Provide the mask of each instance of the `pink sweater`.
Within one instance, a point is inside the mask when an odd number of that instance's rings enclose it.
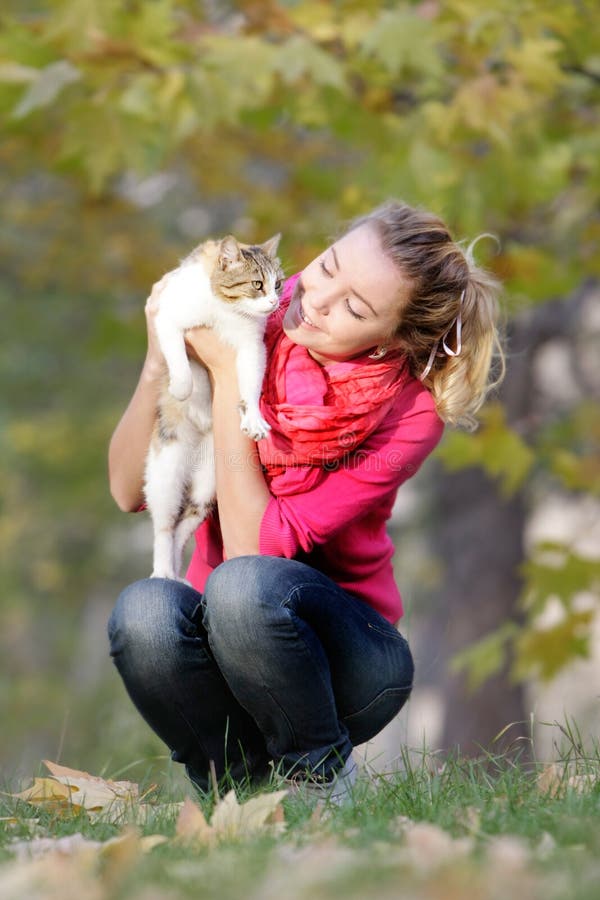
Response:
[[[393,406],[381,425],[363,442],[350,461],[332,469],[313,489],[282,497],[272,496],[263,516],[260,529],[259,554],[297,559],[319,570],[343,588],[371,605],[393,624],[403,615],[401,596],[393,576],[392,559],[394,548],[386,528],[399,486],[415,473],[440,440],[444,425],[437,413],[431,394],[417,379],[410,377],[401,389]],[[223,548],[217,515],[203,522],[196,532],[196,545],[186,577],[197,590],[202,591],[208,575],[223,559]]]

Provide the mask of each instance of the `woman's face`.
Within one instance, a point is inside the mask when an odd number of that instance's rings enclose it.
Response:
[[[389,337],[395,332],[400,319],[400,311],[409,294],[409,283],[400,270],[383,252],[375,226],[367,223],[347,233],[304,269],[295,286],[283,323],[284,332],[293,342],[306,347],[313,358],[322,365],[350,359],[382,345],[391,348],[393,344]]]

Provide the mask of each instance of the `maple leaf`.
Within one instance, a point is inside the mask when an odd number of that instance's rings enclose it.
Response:
[[[35,778],[32,786],[18,793],[10,794],[16,799],[20,799],[38,807],[64,815],[76,815],[83,810],[92,816],[109,811],[113,817],[120,817],[140,801],[138,785],[132,782],[107,780],[82,771],[62,766],[44,759],[45,765],[53,777]]]
[[[41,807],[49,811],[61,813],[67,810],[77,814],[82,807],[73,801],[71,789],[65,785],[50,778],[42,778],[36,777],[30,787],[20,792],[8,795],[16,799],[20,799],[33,805]]]
[[[209,825],[200,808],[191,799],[187,798],[180,812],[176,825],[176,835],[181,842],[208,845],[214,845],[218,840],[246,837],[267,829],[281,831],[286,827],[281,802],[287,791],[278,791],[270,793],[261,793],[242,804],[238,803],[234,790],[230,790],[216,805]]]

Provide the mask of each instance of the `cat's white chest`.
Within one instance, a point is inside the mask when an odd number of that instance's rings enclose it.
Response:
[[[158,316],[160,320],[168,319],[171,325],[179,329],[184,329],[200,325],[213,326],[216,310],[216,302],[211,289],[210,280],[202,265],[198,263],[190,263],[182,266],[170,275],[164,291],[160,299]]]

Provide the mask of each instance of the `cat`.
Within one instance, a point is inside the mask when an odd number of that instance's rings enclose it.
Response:
[[[183,331],[194,326],[212,327],[220,338],[236,350],[236,371],[240,394],[241,430],[256,441],[264,437],[270,428],[260,414],[259,401],[266,362],[266,353],[263,340],[267,316],[278,307],[283,274],[276,254],[280,235],[276,235],[261,245],[245,245],[229,235],[221,240],[209,240],[201,244],[170,273],[160,294],[154,322],[158,340],[167,367],[160,389],[156,420],[146,461],[144,491],[154,528],[153,576],[179,580],[185,546],[190,536],[211,510],[216,495],[212,432],[212,401],[209,377],[205,368],[187,357]]]

